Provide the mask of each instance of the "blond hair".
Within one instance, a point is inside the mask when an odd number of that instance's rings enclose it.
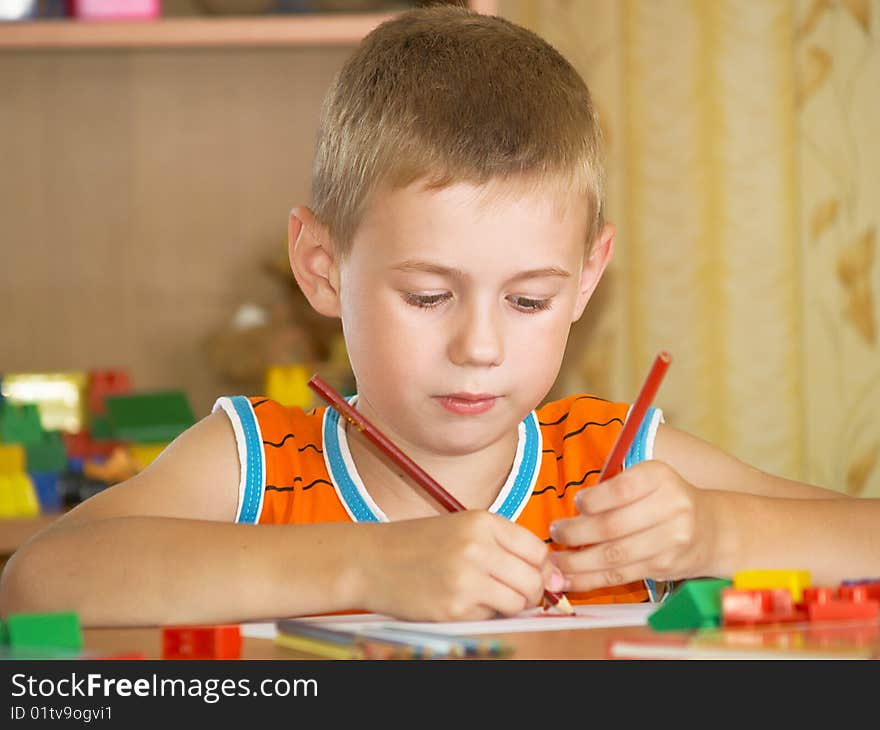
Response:
[[[590,94],[582,78],[562,55],[539,36],[502,18],[482,15],[458,6],[436,5],[406,11],[370,31],[339,71],[323,103],[313,175],[313,207],[317,220],[326,226],[341,254],[346,255],[369,198],[377,189],[395,189],[423,179],[428,188],[440,188],[463,181],[481,185],[500,180],[512,180],[533,186],[549,186],[590,196],[587,245],[595,239],[603,223],[603,178],[600,129]]]

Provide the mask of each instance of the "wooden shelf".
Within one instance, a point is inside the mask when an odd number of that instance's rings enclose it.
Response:
[[[324,14],[268,17],[170,18],[132,22],[126,21],[93,22],[70,20],[52,20],[0,23],[0,50],[47,50],[221,47],[310,46],[344,45],[356,43],[380,23],[394,16],[394,12],[332,15]]]
[[[130,21],[86,21],[70,19],[48,19],[24,22],[0,22],[0,51],[19,50],[134,49],[221,47],[271,47],[347,45],[356,43],[380,23],[391,18],[407,6],[401,4],[401,9],[378,12],[350,13],[319,13],[294,15],[167,17],[154,20]],[[467,6],[479,13],[497,15],[499,11],[499,0],[470,0]]]

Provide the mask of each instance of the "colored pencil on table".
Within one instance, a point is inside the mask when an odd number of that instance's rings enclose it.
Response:
[[[309,637],[290,634],[279,633],[274,640],[277,645],[303,653],[328,659],[352,660],[365,658],[363,650],[355,644],[341,644],[315,639]]]
[[[276,623],[276,643],[289,648],[330,658],[349,659],[402,659],[415,658],[413,648],[403,640],[393,638],[382,640],[347,631],[322,627],[304,620],[296,619],[284,619]]]
[[[314,375],[307,383],[326,403],[333,407],[353,425],[366,435],[391,461],[408,475],[434,499],[450,512],[465,511],[465,507],[402,451],[364,416],[351,405],[318,375]],[[573,612],[565,596],[544,590],[544,600],[554,606],[558,605],[568,612]]]
[[[284,619],[277,622],[278,643],[295,649],[340,658],[408,659],[437,658],[494,657],[506,653],[508,647],[500,642],[492,640],[486,641],[475,638],[430,631],[417,631],[409,629],[382,625],[368,626],[356,631],[351,631],[324,627],[303,619]]]
[[[458,637],[450,637],[425,633],[421,634],[410,632],[405,634],[395,633],[390,634],[382,627],[364,628],[360,633],[366,640],[375,640],[380,642],[391,641],[402,641],[412,652],[412,658],[427,659],[464,658],[468,653],[466,644]]]
[[[407,627],[391,626],[381,626],[379,630],[383,638],[417,641],[423,640],[440,639],[455,647],[455,653],[460,653],[469,657],[491,657],[502,656],[510,651],[510,647],[501,641],[497,640],[446,634],[429,630],[423,631],[414,630]],[[369,636],[369,628],[364,632]]]

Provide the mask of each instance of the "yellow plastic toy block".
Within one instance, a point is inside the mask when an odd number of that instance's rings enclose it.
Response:
[[[26,463],[26,453],[22,444],[16,443],[0,443],[0,473],[19,472],[24,472]]]
[[[12,480],[10,475],[0,473],[0,519],[5,518],[12,518],[18,516],[13,493]]]
[[[130,444],[128,448],[131,458],[134,463],[139,470],[143,470],[159,456],[166,447],[168,443],[144,444],[136,443],[138,444]]]
[[[313,403],[313,395],[311,389],[307,386],[310,375],[309,369],[302,365],[291,365],[289,366],[272,366],[267,369],[265,380],[265,395],[269,398],[287,406],[295,406],[305,409],[311,407]]]
[[[16,511],[16,516],[23,517],[32,517],[40,514],[40,506],[35,487],[29,476],[25,472],[21,472],[11,475],[7,475],[11,482],[11,488],[13,504]]]
[[[748,570],[735,573],[733,577],[733,589],[741,590],[787,589],[791,592],[793,600],[797,603],[802,602],[803,590],[811,585],[811,576],[810,571],[775,569],[773,570]]]
[[[32,517],[38,515],[40,511],[39,503],[33,483],[25,471],[15,473],[0,473],[0,518]]]

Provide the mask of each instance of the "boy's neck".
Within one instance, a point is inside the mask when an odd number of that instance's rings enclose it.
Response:
[[[508,477],[514,461],[518,439],[517,433],[514,429],[509,436],[478,452],[464,456],[447,457],[407,451],[407,455],[468,509],[488,509],[495,500]],[[400,475],[389,463],[387,457],[346,423],[346,432],[350,452],[358,473],[371,497],[390,520],[407,519],[435,515],[444,509],[439,505],[408,477]]]

